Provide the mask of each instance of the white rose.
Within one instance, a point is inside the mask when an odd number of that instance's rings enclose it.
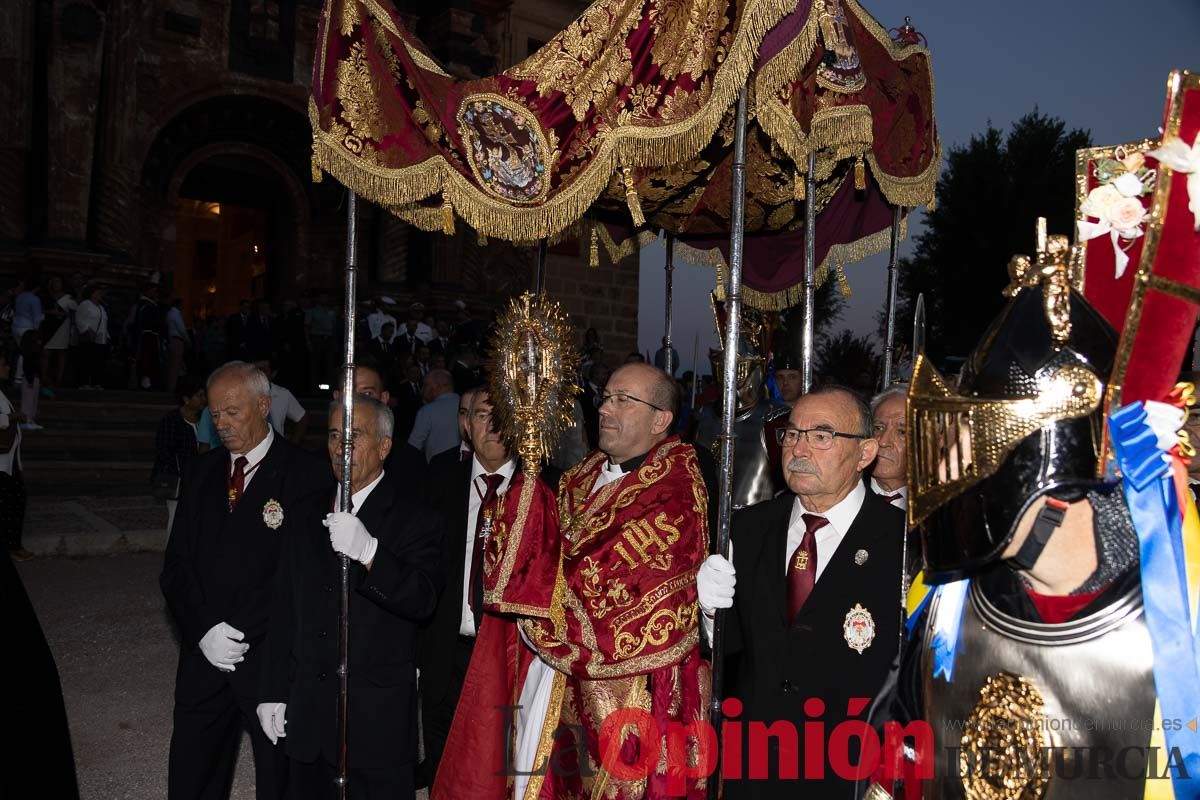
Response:
[[[1134,174],[1126,172],[1110,183],[1119,191],[1121,195],[1127,198],[1140,196],[1143,188],[1143,182]]]
[[[1087,216],[1103,219],[1109,206],[1122,199],[1122,194],[1110,184],[1106,184],[1092,190],[1079,209]]]
[[[1131,197],[1125,197],[1110,205],[1106,209],[1106,217],[1112,228],[1126,238],[1134,238],[1139,234],[1136,229],[1144,219],[1147,213],[1139,200]]]

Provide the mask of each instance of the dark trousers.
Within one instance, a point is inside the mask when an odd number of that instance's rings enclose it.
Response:
[[[451,664],[447,691],[441,699],[432,701],[422,698],[422,728],[425,760],[421,764],[422,777],[432,785],[453,720],[476,639],[459,635]]]
[[[84,342],[80,345],[82,360],[79,372],[79,380],[81,384],[88,385],[103,386],[106,381],[109,345],[92,342]]]
[[[26,509],[27,497],[20,469],[14,466],[14,474],[0,472],[0,531],[3,535],[4,542],[9,550],[22,550],[22,541],[23,523]]]
[[[392,766],[377,768],[356,768],[351,765],[348,771],[347,800],[412,800],[415,796],[413,764],[397,764]],[[337,768],[319,756],[315,762],[307,763],[290,758],[290,772],[291,800],[333,800],[336,796],[334,782]],[[349,750],[349,759],[353,761],[353,746]]]
[[[170,747],[168,777],[168,800],[226,800],[229,796],[242,729],[250,734],[255,766],[256,799],[261,800],[283,800],[286,794],[288,762],[282,742],[278,747],[271,744],[262,731],[256,713],[257,699],[236,694],[222,675],[212,675],[217,671],[199,652],[182,655],[177,677],[173,730]]]

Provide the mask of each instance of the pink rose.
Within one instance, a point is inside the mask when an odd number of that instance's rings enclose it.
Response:
[[[1105,211],[1106,217],[1111,226],[1126,238],[1131,238],[1136,235],[1135,229],[1141,224],[1147,213],[1139,200],[1131,197],[1124,197],[1108,206]]]

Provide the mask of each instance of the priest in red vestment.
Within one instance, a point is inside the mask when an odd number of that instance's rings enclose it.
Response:
[[[715,743],[707,725],[709,671],[700,654],[695,576],[708,551],[707,494],[693,447],[670,435],[681,398],[676,383],[660,369],[633,363],[614,372],[601,399],[599,429],[600,448],[563,476],[557,497],[542,481],[518,474],[493,509],[484,564],[485,616],[432,793],[433,800],[512,798],[520,800],[601,797],[610,799],[700,797],[716,761]]]

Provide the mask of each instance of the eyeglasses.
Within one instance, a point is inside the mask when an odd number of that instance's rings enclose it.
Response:
[[[794,447],[803,436],[811,447],[818,450],[829,450],[832,446],[836,437],[859,440],[869,438],[862,435],[820,429],[800,429],[792,427],[776,430],[777,443],[786,448]]]
[[[597,408],[601,407],[611,401],[616,409],[624,409],[629,408],[629,403],[638,403],[643,404],[657,411],[664,411],[666,410],[654,404],[631,395],[622,393],[620,394],[602,394]]]

